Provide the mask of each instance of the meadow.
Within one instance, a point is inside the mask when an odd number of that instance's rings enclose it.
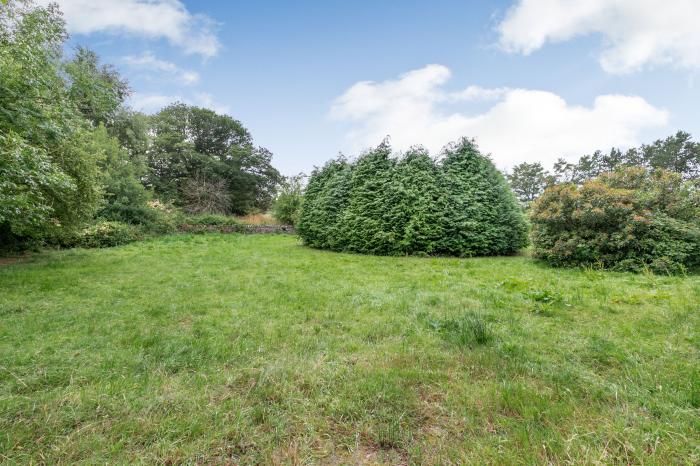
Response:
[[[508,464],[539,463],[698,464],[700,455],[700,277],[618,273],[587,269],[553,269],[528,257],[466,258],[378,257],[309,250],[294,235],[171,235],[111,249],[48,251],[0,267],[0,460],[9,464],[137,463],[426,464]]]

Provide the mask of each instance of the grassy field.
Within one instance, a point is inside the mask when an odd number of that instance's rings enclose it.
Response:
[[[323,463],[328,464],[387,463],[599,463],[698,464],[700,455],[700,277],[663,277],[547,268],[525,257],[464,259],[367,257],[309,250],[291,236],[202,235],[169,237],[106,250],[75,250],[38,254],[21,263],[0,266],[0,459],[10,463]]]

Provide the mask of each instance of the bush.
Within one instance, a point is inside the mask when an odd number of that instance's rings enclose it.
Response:
[[[542,196],[533,203],[531,217],[533,227],[532,234],[535,255],[556,266],[598,266],[617,270],[638,271],[649,269],[656,272],[675,273],[700,265],[700,195],[697,185],[682,180],[679,174],[662,170],[651,172],[639,167],[624,167],[578,186],[571,184],[556,185],[546,190]]]
[[[216,214],[202,214],[200,215],[188,215],[180,219],[179,229],[184,232],[196,233],[215,232],[227,232],[238,231],[241,224],[237,219],[231,216]]]
[[[383,255],[428,254],[462,256],[512,254],[527,244],[527,226],[523,214],[503,177],[488,158],[480,153],[472,141],[464,139],[445,148],[441,162],[435,162],[423,148],[413,148],[398,160],[392,157],[389,145],[384,143],[350,163],[341,157],[312,172],[304,197],[297,227],[304,242],[312,247]]]
[[[63,239],[61,245],[65,247],[101,248],[117,246],[127,244],[138,240],[142,238],[141,231],[134,226],[119,222],[109,221],[103,221],[89,226],[82,230],[72,237]]]
[[[183,218],[183,224],[209,226],[230,226],[234,227],[240,225],[240,222],[235,217],[218,214],[202,214],[200,215],[191,215]]]
[[[188,213],[193,214],[201,214],[208,213],[223,214],[230,211],[231,197],[225,180],[217,179],[213,180],[200,176],[185,180],[182,184],[181,191],[181,196],[184,210]]]
[[[282,184],[280,191],[273,205],[273,214],[276,220],[281,223],[287,225],[296,225],[298,221],[303,195],[303,175],[299,175],[286,178]]]

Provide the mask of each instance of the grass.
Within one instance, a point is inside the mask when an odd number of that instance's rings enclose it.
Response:
[[[136,463],[162,464],[341,463],[509,464],[540,463],[698,464],[700,455],[700,278],[621,274],[587,270],[555,270],[524,257],[467,259],[370,257],[309,250],[287,235],[214,235],[171,236],[107,250],[74,250],[44,253],[0,268],[0,458],[9,464]]]
[[[268,213],[261,213],[257,214],[251,214],[244,216],[240,216],[236,217],[238,221],[244,224],[253,225],[278,225],[279,223],[272,214]]]

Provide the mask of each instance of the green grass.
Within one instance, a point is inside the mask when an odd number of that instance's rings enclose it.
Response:
[[[492,463],[597,463],[696,464],[700,462],[700,277],[668,277],[547,268],[525,257],[463,259],[370,257],[309,250],[291,236],[200,235],[168,237],[105,250],[76,250],[42,253],[23,263],[0,266],[0,459],[10,463],[341,463]]]

